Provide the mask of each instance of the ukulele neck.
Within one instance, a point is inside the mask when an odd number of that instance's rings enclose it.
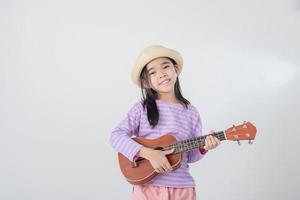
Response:
[[[205,136],[198,137],[191,139],[181,141],[170,145],[169,148],[174,148],[174,152],[172,154],[180,153],[192,150],[193,149],[199,148],[205,146],[205,138],[209,135],[205,135]],[[212,134],[208,134],[217,137],[220,141],[225,140],[226,140],[226,138],[224,132],[225,131],[220,131]]]

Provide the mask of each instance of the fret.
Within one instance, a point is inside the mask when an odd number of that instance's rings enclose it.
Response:
[[[190,139],[185,140],[177,142],[177,143],[170,145],[170,147],[175,149],[173,153],[177,153],[189,151],[193,149],[205,146],[205,138],[209,135],[204,135],[206,136],[201,136],[196,138]],[[226,139],[225,137],[225,133],[222,131],[218,132],[213,133],[215,134],[211,134],[216,137],[221,141]]]

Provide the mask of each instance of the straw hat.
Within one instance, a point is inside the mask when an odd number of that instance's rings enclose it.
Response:
[[[135,62],[134,66],[132,70],[131,77],[132,81],[138,86],[141,87],[140,82],[140,77],[139,79],[142,70],[146,65],[146,64],[155,59],[161,57],[168,57],[174,59],[176,63],[178,66],[178,75],[179,75],[182,69],[183,61],[182,57],[178,51],[171,49],[158,45],[153,45],[148,47],[147,47],[141,51],[138,57]]]

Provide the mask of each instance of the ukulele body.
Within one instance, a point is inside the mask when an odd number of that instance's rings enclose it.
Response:
[[[153,178],[159,174],[153,168],[151,164],[147,159],[143,159],[139,158],[134,162],[131,161],[121,153],[118,153],[119,165],[123,174],[127,180],[129,182],[134,185],[141,185],[146,183],[153,179]],[[167,134],[160,137],[153,139],[148,139],[140,137],[136,137],[132,139],[146,147],[158,150],[164,150],[163,146],[164,147],[173,144],[177,142],[175,137]],[[180,152],[175,154],[170,154],[166,156],[172,167],[173,171],[180,167],[182,156]]]

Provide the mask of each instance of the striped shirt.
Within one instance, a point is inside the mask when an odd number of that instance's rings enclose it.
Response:
[[[110,142],[112,146],[116,151],[121,153],[132,161],[137,153],[141,149],[142,145],[131,139],[132,136],[144,137],[150,139],[156,138],[167,133],[173,135],[179,141],[201,136],[202,132],[202,125],[200,116],[198,111],[193,105],[189,104],[187,109],[184,105],[171,103],[163,100],[156,100],[157,107],[159,112],[159,120],[155,128],[151,128],[147,118],[147,111],[143,109],[142,102],[137,102],[129,111],[126,116],[112,131],[110,138]],[[195,183],[193,178],[189,172],[189,164],[200,160],[203,156],[199,151],[199,149],[195,149],[188,152],[182,153],[182,162],[180,167],[170,173],[161,173],[149,182],[147,184],[159,186],[181,188],[195,187]]]

